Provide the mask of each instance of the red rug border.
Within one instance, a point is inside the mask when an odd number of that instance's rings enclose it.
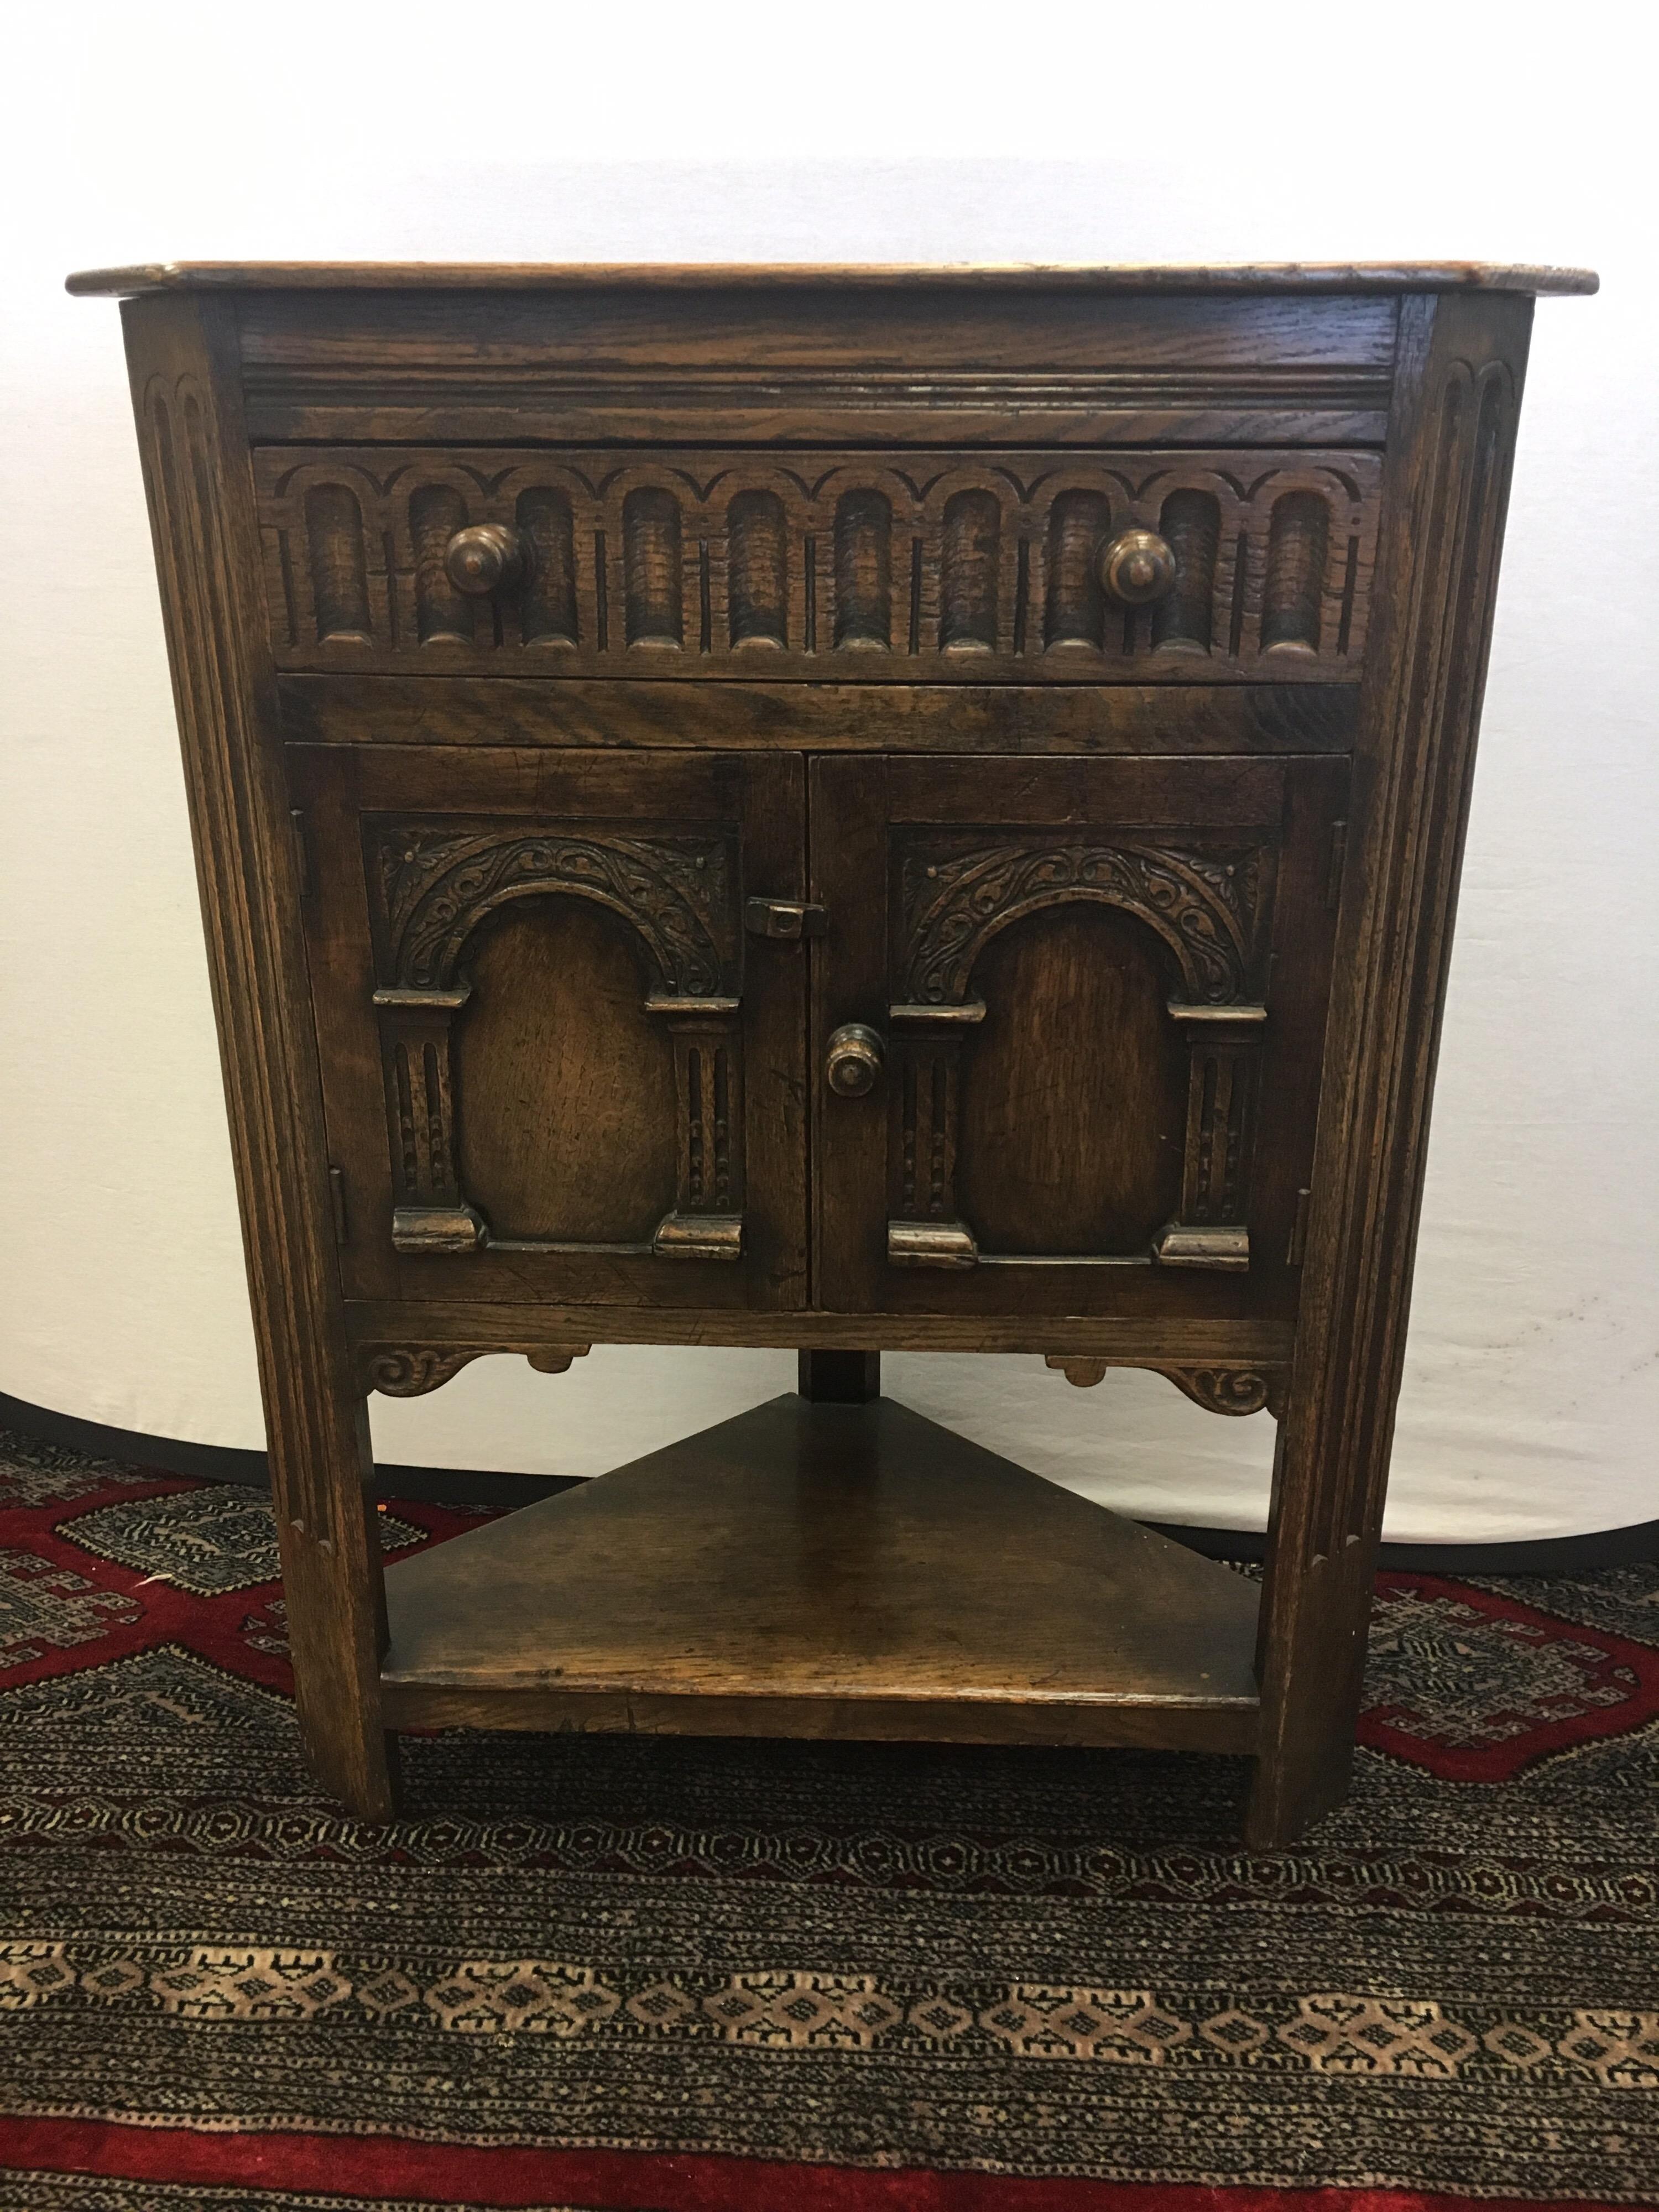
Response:
[[[1583,2199],[1483,2197],[1387,2189],[1119,2182],[1081,2177],[1024,2177],[980,2170],[789,2163],[715,2154],[433,2142],[395,2136],[299,2131],[214,2131],[41,2116],[0,2115],[0,2172],[277,2190],[448,2207],[482,2206],[500,2212],[573,2205],[586,2212],[1629,2212],[1629,2206]]]
[[[1619,1705],[1528,1726],[1519,1737],[1472,1747],[1426,1743],[1396,1727],[1392,1716],[1398,1710],[1385,1705],[1365,1707],[1357,1723],[1356,1741],[1449,1781],[1504,1782],[1565,1749],[1629,1733],[1648,1725],[1659,1710],[1659,1648],[1535,1606],[1512,1593],[1485,1590],[1458,1577],[1397,1571],[1377,1573],[1377,1589],[1400,1589],[1449,1596],[1486,1620],[1504,1619],[1541,1631],[1553,1642],[1577,1638],[1602,1648],[1609,1659],[1626,1668],[1636,1677],[1634,1714]]]

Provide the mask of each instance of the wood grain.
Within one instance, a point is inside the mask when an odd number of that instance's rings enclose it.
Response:
[[[1047,687],[859,686],[817,683],[766,687],[746,682],[690,686],[653,681],[283,675],[277,687],[286,734],[296,742],[338,744],[647,749],[981,751],[1003,755],[1102,752],[1139,755],[1347,752],[1358,723],[1358,691],[1349,685],[1073,685]]]
[[[963,1211],[988,1249],[1015,1254],[1140,1253],[1179,1206],[1187,1092],[1187,1053],[1164,1009],[1174,980],[1158,941],[1126,915],[1097,906],[1043,908],[994,940],[974,978],[988,1010],[963,1048],[960,1194]]]
[[[1224,1720],[1233,1747],[1249,1743],[1255,1723],[1255,1591],[1244,1578],[1053,1486],[889,1401],[838,1406],[790,1395],[396,1566],[387,1575],[391,1640],[383,1672],[389,1690],[462,1692],[475,1722],[544,1728],[558,1712],[572,1725],[673,1727],[672,1700],[740,1700],[774,1732],[861,1735],[860,1709],[872,1705],[872,1733],[891,1734],[896,1710],[912,1708],[908,1734],[926,1733],[942,1708],[957,1740],[1045,1740],[1188,1741],[1182,1724],[1197,1714]],[[682,1725],[708,1729],[695,1704]],[[688,1520],[680,1502],[690,1491],[699,1510]]]
[[[675,1202],[677,1160],[675,1054],[665,1028],[642,1011],[650,981],[628,925],[605,909],[565,898],[505,909],[469,955],[475,1001],[458,1043],[458,1085],[467,1104],[461,1127],[461,1182],[501,1236],[521,1240],[649,1243],[658,1222]]]
[[[359,1346],[414,1343],[522,1353],[540,1345],[566,1346],[595,1329],[603,1341],[619,1344],[671,1344],[775,1347],[862,1348],[878,1336],[886,1350],[1039,1353],[1059,1350],[1106,1358],[1114,1364],[1158,1367],[1170,1364],[1246,1368],[1288,1360],[1294,1339],[1286,1321],[1186,1321],[1176,1316],[1148,1320],[1006,1312],[987,1317],[844,1312],[821,1307],[802,1312],[683,1311],[641,1306],[556,1306],[526,1298],[495,1301],[455,1297],[425,1300],[348,1300],[345,1310],[351,1341]]]
[[[356,262],[174,262],[76,272],[66,279],[66,289],[78,296],[185,289],[440,290],[750,288],[764,289],[781,285],[861,286],[904,291],[974,285],[989,290],[1062,289],[1164,293],[1249,291],[1352,294],[1477,289],[1542,295],[1593,293],[1600,281],[1589,270],[1471,261],[1202,264],[871,264],[358,263]]]
[[[1398,306],[1394,297],[1121,294],[1062,288],[1044,297],[966,283],[908,289],[781,282],[772,285],[586,288],[552,292],[472,290],[460,301],[435,291],[258,291],[237,301],[249,420],[258,440],[484,444],[495,441],[800,447],[836,438],[878,445],[1005,444],[1022,437],[1047,447],[1380,444],[1385,431]]]

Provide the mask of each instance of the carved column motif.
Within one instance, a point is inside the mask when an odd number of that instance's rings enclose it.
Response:
[[[486,1234],[483,1218],[461,1196],[455,1159],[455,1128],[451,1034],[453,1021],[471,996],[469,985],[449,988],[377,988],[374,1000],[380,1025],[393,1173],[394,1204],[392,1241],[398,1250],[407,1252],[466,1252],[476,1249]]]
[[[1263,1006],[1204,1006],[1170,1001],[1168,1011],[1186,1037],[1189,1050],[1189,1085],[1181,1213],[1155,1239],[1154,1255],[1165,1266],[1244,1272],[1249,1266],[1249,1238],[1243,1216],[1258,1055],[1267,1012]]]
[[[1189,1047],[1189,1091],[1181,1212],[1155,1238],[1151,1255],[1165,1266],[1241,1271],[1250,1264],[1247,1212],[1256,1061],[1267,1015],[1256,994],[1273,888],[1273,853],[1264,842],[1221,853],[1154,845],[1059,842],[1033,835],[1030,841],[971,847],[918,840],[904,857],[902,890],[906,931],[899,950],[901,1000],[888,1009],[899,1088],[897,1212],[888,1225],[888,1257],[894,1265],[972,1267],[980,1255],[972,1230],[957,1216],[954,1187],[962,1044],[988,1010],[969,990],[975,963],[994,936],[1026,915],[1056,903],[1096,901],[1131,914],[1164,939],[1180,969],[1185,994],[1168,1005]]]
[[[966,1000],[950,1005],[901,1004],[889,1008],[890,1035],[897,1059],[900,1167],[899,1212],[888,1228],[888,1258],[893,1265],[952,1268],[975,1266],[978,1257],[977,1240],[957,1215],[954,1185],[959,1110],[959,1070],[964,1037],[987,1013],[983,1000]]]
[[[665,1019],[673,1043],[679,1109],[679,1159],[676,1204],[653,1232],[653,1249],[660,1257],[734,1261],[741,1257],[743,1222],[742,1077],[738,1000],[733,997],[690,1000],[653,998],[647,1011]]]

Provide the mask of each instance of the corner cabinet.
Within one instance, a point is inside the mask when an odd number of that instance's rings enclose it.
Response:
[[[301,1730],[319,1778],[360,1814],[392,1811],[398,1727],[599,1728],[1188,1747],[1254,1753],[1249,1838],[1288,1843],[1345,1789],[1402,1347],[1437,1028],[1532,297],[1595,289],[1583,273],[1482,266],[974,271],[201,264],[92,273],[70,289],[120,294],[168,626],[260,1352]],[[386,1571],[373,1539],[366,1395],[423,1392],[489,1352],[560,1373],[598,1341],[788,1346],[800,1351],[799,1392]],[[880,1395],[883,1348],[1037,1352],[1073,1384],[1146,1365],[1215,1413],[1278,1422],[1268,1566],[1262,1589],[927,1422]]]

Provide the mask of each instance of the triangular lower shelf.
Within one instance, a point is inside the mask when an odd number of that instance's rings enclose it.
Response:
[[[695,1733],[1253,1748],[1256,1736],[1256,1589],[1249,1581],[884,1399],[860,1407],[815,1404],[790,1395],[389,1568],[386,1581],[392,1640],[382,1673],[388,1725],[630,1729]]]

